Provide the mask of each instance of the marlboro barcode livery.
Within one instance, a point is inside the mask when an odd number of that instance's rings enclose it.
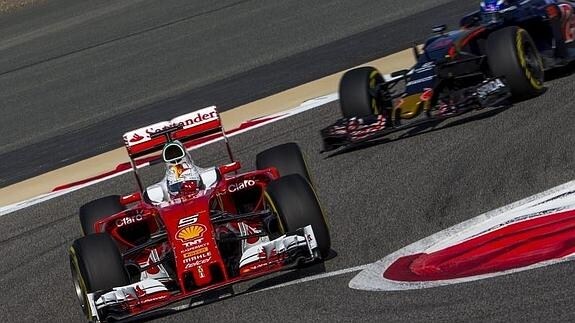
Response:
[[[138,317],[168,308],[170,304],[192,297],[210,301],[214,291],[230,285],[281,270],[290,269],[325,259],[330,250],[330,238],[324,215],[315,194],[301,151],[295,143],[279,145],[259,153],[256,158],[256,171],[238,174],[240,163],[234,160],[228,142],[224,140],[231,162],[221,166],[202,168],[195,164],[188,149],[202,142],[225,135],[216,107],[209,107],[131,131],[124,135],[125,145],[131,160],[138,189],[135,193],[123,196],[109,195],[81,206],[79,216],[84,236],[74,241],[69,253],[74,285],[83,310],[89,321],[100,322]],[[137,166],[143,160],[165,164],[166,175],[155,183],[145,185],[138,175]]]

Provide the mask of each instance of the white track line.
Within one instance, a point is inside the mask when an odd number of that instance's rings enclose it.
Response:
[[[261,117],[257,119],[268,118],[274,118],[274,119],[255,125],[255,126],[240,130],[227,136],[232,137],[252,130],[304,112],[318,107],[337,100],[339,95],[336,92],[331,94],[306,101],[293,109],[266,116]],[[59,191],[47,193],[30,199],[9,205],[0,208],[0,216],[2,216],[33,205],[44,202],[49,200],[89,186],[97,183],[102,182],[121,175],[131,171],[132,170],[125,170],[93,181]],[[195,149],[223,140],[221,137],[193,147]],[[144,164],[139,166],[139,168],[149,166],[149,164]]]
[[[302,283],[318,280],[346,274],[366,269],[368,265],[361,265],[359,266],[352,267],[330,272],[328,272],[311,276],[306,277],[294,280],[284,283],[257,290],[247,294],[251,294],[266,291]]]
[[[511,221],[530,214],[536,214],[544,209],[563,208],[573,208],[575,204],[575,181],[569,182],[532,196],[483,214],[439,232],[405,247],[368,266],[348,283],[350,288],[372,291],[391,291],[428,288],[478,280],[517,272],[550,265],[575,259],[575,255],[570,255],[566,257],[542,262],[525,267],[494,273],[449,280],[428,281],[420,282],[407,282],[390,280],[383,277],[385,270],[400,257],[425,252],[432,252],[459,243],[499,225],[505,226]]]

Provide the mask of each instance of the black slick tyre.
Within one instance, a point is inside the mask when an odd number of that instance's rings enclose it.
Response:
[[[487,56],[490,69],[493,75],[497,77],[504,77],[511,91],[514,101],[527,99],[538,95],[543,92],[544,71],[541,58],[533,40],[527,31],[515,26],[511,26],[496,31],[490,34],[487,40]]]
[[[110,236],[105,233],[95,233],[75,240],[69,251],[69,257],[73,281],[76,293],[85,314],[90,320],[93,314],[88,303],[87,294],[102,290],[108,290],[114,287],[129,285],[130,281],[118,248]]]
[[[94,224],[100,220],[123,211],[127,208],[120,203],[120,196],[116,195],[108,196],[87,203],[80,207],[79,214],[80,222],[84,235],[95,233]]]
[[[339,99],[342,114],[344,118],[358,117],[362,117],[375,114],[379,114],[383,112],[379,102],[378,98],[374,96],[378,84],[383,83],[384,79],[377,69],[373,67],[360,67],[346,72],[342,77],[339,84]]]
[[[329,231],[323,212],[313,189],[307,181],[301,176],[296,174],[292,174],[273,181],[266,188],[265,196],[268,204],[272,211],[277,215],[283,232],[291,232],[311,224],[318,246],[320,257],[325,258],[329,254],[331,243]]]
[[[274,167],[279,171],[280,176],[286,176],[292,174],[296,174],[300,175],[311,183],[311,180],[304,157],[299,146],[295,143],[286,143],[268,149],[257,154],[256,159],[256,168],[259,170]]]

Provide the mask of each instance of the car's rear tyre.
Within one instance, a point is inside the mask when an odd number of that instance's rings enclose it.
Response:
[[[265,194],[266,201],[271,210],[278,216],[282,232],[291,232],[311,224],[318,246],[320,257],[325,258],[329,254],[331,243],[329,231],[323,212],[316,195],[310,184],[301,176],[297,174],[292,174],[273,181],[267,186]]]
[[[92,315],[86,294],[102,290],[107,290],[115,287],[128,285],[130,281],[118,248],[110,236],[105,233],[96,233],[85,236],[74,241],[73,245],[69,248],[69,257],[73,281],[77,296],[80,301],[83,311],[90,320]]]
[[[120,201],[120,196],[116,195],[112,195],[97,199],[85,204],[80,207],[79,214],[80,222],[84,235],[88,235],[96,232],[94,226],[98,221],[112,215],[116,214],[125,210],[125,206]]]
[[[357,117],[362,117],[375,114],[379,114],[383,112],[378,98],[374,95],[376,91],[377,85],[384,82],[383,76],[373,67],[360,67],[346,72],[341,78],[339,86],[339,99],[342,114],[344,118]]]
[[[537,48],[529,33],[525,30],[514,26],[510,26],[494,32],[489,35],[486,48],[489,67],[493,75],[497,77],[504,77],[509,86],[514,100],[524,100],[539,95],[544,90],[544,71],[542,61]]]
[[[298,174],[307,180],[312,183],[304,157],[299,146],[295,143],[286,143],[268,149],[257,154],[256,159],[256,168],[259,170],[274,167],[279,171],[280,176],[286,176],[292,174]]]

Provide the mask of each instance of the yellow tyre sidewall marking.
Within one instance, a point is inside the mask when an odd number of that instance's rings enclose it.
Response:
[[[264,190],[263,195],[264,193],[264,197],[267,202],[268,206],[269,206],[276,216],[278,220],[278,222],[280,226],[280,230],[282,234],[285,234],[286,232],[282,219],[279,215],[279,213],[272,199],[267,192],[267,191]]]
[[[264,191],[264,197],[267,202],[269,206],[276,215],[278,218],[280,225],[280,229],[282,234],[284,234],[288,231],[285,230],[284,224],[274,203],[273,200],[268,193],[269,192]],[[327,226],[327,222],[323,208],[317,197],[317,193],[315,191],[314,187],[310,185],[311,190],[317,202],[321,212],[323,220],[327,229],[329,234],[329,227]]]
[[[538,90],[542,89],[543,85],[542,82],[534,77],[531,71],[527,67],[524,49],[523,46],[523,38],[526,33],[525,30],[520,29],[516,34],[516,47],[520,64],[523,71],[525,75],[529,81],[532,87]],[[538,64],[540,68],[542,64],[540,57],[538,58]]]
[[[377,84],[377,76],[381,74],[376,70],[374,70],[370,73],[369,78],[369,86],[370,90],[375,88]],[[379,109],[377,105],[377,98],[373,97],[371,99],[371,108],[374,114],[380,114]]]
[[[304,162],[305,170],[306,168],[307,173],[310,177],[309,181],[309,185],[311,189],[320,208],[321,213],[327,228],[327,221],[326,219],[324,210],[322,205],[319,199],[318,199],[314,184],[313,185],[314,182],[310,171],[307,162],[306,158],[302,158]],[[377,71],[375,71],[378,75]],[[328,230],[329,232],[329,227]]]
[[[76,271],[77,280],[83,295],[84,300],[85,312],[86,315],[89,320],[92,319],[92,315],[90,306],[87,297],[87,290],[86,285],[82,276],[82,274],[80,270],[78,261],[76,253],[73,247],[70,247],[69,250],[70,259],[71,259],[73,264]]]

